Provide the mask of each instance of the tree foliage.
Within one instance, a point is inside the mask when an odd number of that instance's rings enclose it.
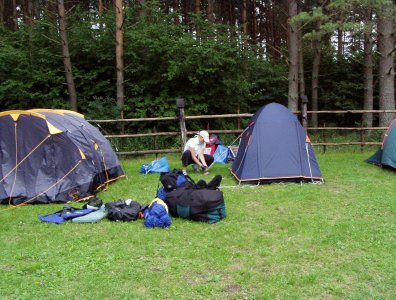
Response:
[[[125,98],[124,117],[172,116],[176,114],[175,97],[185,97],[187,114],[217,114],[243,112],[253,112],[262,105],[274,101],[287,105],[288,87],[287,18],[287,1],[245,1],[213,1],[214,6],[210,8],[207,1],[124,1],[124,52]],[[28,1],[17,1],[16,18],[13,22],[12,8],[8,2],[3,11],[12,17],[0,19],[0,110],[38,108],[70,108],[65,81],[61,47],[57,20],[50,1],[31,1],[34,9],[27,11],[24,6]],[[364,13],[369,9],[376,11],[390,0],[363,1],[351,0],[318,1],[299,1],[301,13],[292,20],[302,30],[305,85],[310,86],[312,63],[312,40],[318,35],[322,36],[319,90],[319,109],[355,109],[363,107],[363,55]],[[103,1],[103,10],[99,11],[97,1],[74,1],[66,1],[69,47],[78,99],[78,110],[92,119],[115,118],[120,114],[116,104],[115,37],[115,15],[112,1]],[[336,32],[343,33],[343,51],[341,57],[336,40]],[[378,78],[374,76],[375,107],[378,107]],[[322,23],[320,30],[316,30],[314,24],[319,18]],[[308,99],[312,95],[307,88]],[[373,59],[379,60],[376,53]]]

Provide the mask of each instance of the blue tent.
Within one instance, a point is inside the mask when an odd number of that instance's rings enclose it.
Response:
[[[282,105],[275,103],[271,103],[259,109],[251,118],[241,137],[239,148],[234,162],[231,171],[239,182],[253,183],[262,182],[277,182],[290,181],[294,182],[309,181],[323,181],[322,175],[314,153],[314,151],[306,132],[292,112]]]

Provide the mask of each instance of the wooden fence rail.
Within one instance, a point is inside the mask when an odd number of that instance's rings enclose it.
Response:
[[[171,136],[181,136],[181,144],[184,144],[186,139],[186,135],[192,135],[196,133],[196,131],[186,131],[185,122],[187,120],[216,119],[231,118],[241,119],[244,118],[249,118],[254,115],[249,113],[214,115],[184,116],[184,101],[180,102],[178,102],[179,116],[177,117],[165,117],[143,118],[120,119],[108,120],[90,120],[88,121],[95,124],[106,123],[123,123],[146,122],[156,122],[177,121],[179,120],[181,131],[177,132],[155,132],[132,134],[117,134],[105,135],[105,137],[110,139],[117,138],[135,138],[148,137]],[[362,147],[368,145],[381,145],[381,141],[375,142],[365,142],[363,133],[370,131],[385,131],[388,127],[306,127],[307,132],[318,131],[326,132],[331,130],[342,131],[352,131],[361,132],[359,142],[327,142],[326,137],[324,142],[312,143],[313,146],[323,146],[324,152],[327,146],[358,145]],[[304,108],[300,111],[294,111],[293,114],[305,116],[312,114],[360,114],[371,113],[375,114],[382,113],[396,113],[396,110],[347,110],[325,111],[308,111]],[[136,151],[125,151],[117,152],[118,155],[160,154],[161,153],[180,153],[183,146],[178,149],[160,149]],[[240,134],[244,131],[242,129],[226,130],[209,129],[211,133],[220,134]]]

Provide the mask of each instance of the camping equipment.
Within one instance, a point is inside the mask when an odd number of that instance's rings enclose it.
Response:
[[[119,200],[114,202],[108,203],[105,206],[108,211],[108,213],[107,218],[112,221],[134,221],[138,219],[139,213],[141,210],[141,206],[138,202],[131,200],[133,199],[128,199],[126,200]]]
[[[160,180],[163,185],[165,192],[168,192],[173,190],[181,186],[185,183],[189,184],[193,184],[194,182],[192,178],[190,176],[183,174],[182,170],[175,169],[170,172],[166,173],[161,173],[160,178]]]
[[[108,212],[104,204],[102,206],[86,215],[79,217],[73,218],[72,221],[74,223],[94,223],[99,221],[107,217]]]
[[[69,206],[71,205],[65,204],[63,210],[58,211],[52,214],[46,215],[45,216],[39,215],[38,217],[41,221],[46,222],[60,224],[71,219],[79,217],[84,216],[92,212],[96,211],[96,209],[80,209]]]
[[[214,163],[226,164],[227,163],[234,158],[234,157],[233,153],[229,147],[225,147],[224,145],[218,145],[214,154]]]
[[[376,153],[366,160],[366,162],[380,166],[390,167],[391,168],[396,169],[396,119],[394,119],[388,128],[384,136],[381,147]]]
[[[147,164],[143,164],[140,169],[140,173],[145,174],[152,173],[156,173],[169,172],[170,170],[167,158],[165,156],[163,157],[155,160]]]
[[[103,201],[100,199],[96,197],[89,199],[88,202],[82,207],[85,208],[98,209],[103,205]]]
[[[38,109],[25,111],[9,111],[0,113],[0,204],[6,204],[17,205],[27,203],[63,203],[92,196],[98,191],[109,183],[124,176],[121,166],[109,143],[99,131],[85,120],[83,115],[71,111]]]
[[[216,190],[211,189],[187,186],[182,186],[168,193],[165,202],[168,206],[170,212],[172,216],[190,219],[196,221],[202,221],[210,223],[210,224],[215,223],[226,217],[226,212],[223,194],[220,190],[216,189]]]
[[[171,215],[178,217],[185,218],[197,221],[204,221],[210,223],[214,223],[226,217],[225,203],[224,202],[223,193],[218,188],[222,179],[221,175],[216,175],[208,184],[204,180],[200,180],[196,183],[189,181],[187,181],[173,190],[167,191],[165,202],[168,205]]]
[[[164,201],[158,198],[155,198],[144,211],[144,226],[150,228],[159,227],[163,228],[168,227],[171,225],[171,218],[169,214],[168,213],[168,208]]]
[[[276,103],[271,103],[261,108],[253,115],[243,133],[241,139],[237,155],[232,166],[231,172],[240,183],[281,182],[323,182],[323,178],[316,159],[312,145],[305,131],[294,114],[284,106]]]

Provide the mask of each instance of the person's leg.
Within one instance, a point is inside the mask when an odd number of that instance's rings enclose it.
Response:
[[[214,162],[214,157],[210,155],[206,154],[204,154],[205,160],[208,167]]]
[[[181,159],[182,163],[182,169],[183,173],[186,173],[186,169],[188,165],[193,163],[194,161],[192,160],[191,151],[189,150],[185,150],[187,151],[183,152]]]

